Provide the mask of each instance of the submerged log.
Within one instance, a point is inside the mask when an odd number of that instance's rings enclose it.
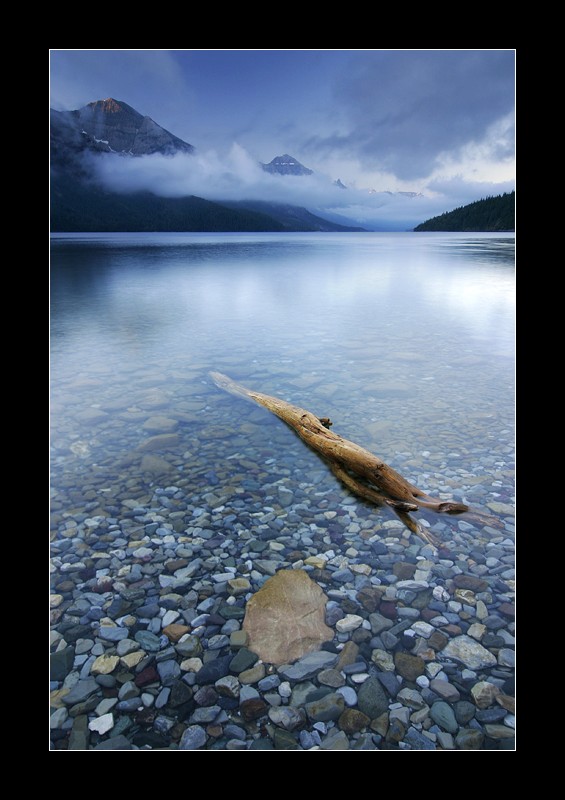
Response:
[[[410,531],[436,547],[440,544],[436,537],[409,515],[421,507],[442,514],[461,514],[466,513],[467,517],[499,527],[498,519],[471,511],[467,505],[452,501],[444,501],[433,498],[409,482],[382,460],[364,448],[330,431],[332,423],[327,417],[320,418],[306,410],[275,397],[251,390],[219,372],[210,372],[210,376],[218,387],[232,394],[262,405],[289,425],[307,445],[322,457],[336,477],[355,494],[378,506],[389,506]]]

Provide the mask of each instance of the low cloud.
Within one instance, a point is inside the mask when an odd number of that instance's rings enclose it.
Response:
[[[214,151],[166,156],[158,154],[136,157],[103,154],[93,157],[91,165],[99,181],[108,189],[122,193],[146,191],[165,197],[180,197],[192,195],[215,201],[264,201],[302,206],[319,215],[375,230],[409,230],[426,219],[477,199],[511,190],[512,184],[470,184],[461,178],[437,179],[428,184],[429,193],[406,194],[389,192],[370,192],[369,188],[341,188],[335,185],[333,177],[319,173],[303,176],[268,174],[246,149],[235,143],[225,155]]]

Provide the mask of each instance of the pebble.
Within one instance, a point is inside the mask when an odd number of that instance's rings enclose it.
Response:
[[[222,402],[204,379],[194,386],[196,393],[182,397],[187,381],[178,384],[179,418],[169,404],[176,382],[162,392],[159,381],[149,382],[144,397],[154,397],[154,412],[141,398],[129,400],[118,413],[140,415],[135,425],[137,439],[105,454],[94,437],[81,436],[68,450],[85,471],[81,484],[57,485],[53,527],[50,609],[53,630],[51,668],[53,748],[62,749],[509,749],[514,740],[514,576],[509,457],[502,453],[484,456],[480,468],[488,477],[496,472],[496,492],[461,471],[465,449],[453,440],[442,453],[424,448],[397,458],[402,471],[404,458],[415,459],[414,473],[434,493],[452,497],[454,489],[502,517],[502,531],[448,518],[431,522],[443,545],[437,552],[382,512],[376,513],[345,493],[308,454],[286,455],[286,430],[266,424],[261,408],[242,409],[241,439],[227,435]],[[279,569],[305,569],[330,598],[324,613],[335,637],[291,664],[262,663],[251,649],[244,625],[246,602]],[[86,404],[99,435],[112,425],[113,414],[99,387],[103,412],[99,414],[96,398]],[[121,477],[104,481],[104,464],[121,459],[124,453],[138,453],[137,460],[119,467]],[[249,435],[261,435],[268,430],[262,451],[248,445]],[[193,468],[200,454],[206,459],[205,469]],[[161,481],[157,469],[166,469],[168,477]]]

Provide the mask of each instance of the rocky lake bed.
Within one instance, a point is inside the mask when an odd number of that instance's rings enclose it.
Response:
[[[54,399],[51,559],[50,749],[55,750],[510,750],[515,748],[513,459],[510,422],[497,421],[499,433],[481,447],[462,448],[463,435],[445,425],[449,398],[433,402],[425,431],[408,422],[421,402],[401,386],[375,381],[374,402],[402,397],[402,412],[384,420],[377,412],[362,419],[368,440],[360,441],[355,408],[366,407],[368,391],[358,402],[312,372],[293,379],[292,365],[281,365],[277,379],[306,408],[311,394],[328,402],[320,411],[338,414],[334,430],[372,449],[414,483],[438,497],[463,499],[497,519],[494,526],[424,512],[419,518],[442,542],[437,549],[410,533],[397,518],[352,496],[284,425],[262,409],[220,394],[199,366],[180,372],[146,368],[143,377],[114,379],[109,391],[105,373],[72,376]],[[248,604],[275,574],[302,571],[320,588],[323,625],[330,631],[314,650],[286,663],[269,663],[254,652],[245,621]],[[490,411],[487,384],[484,405],[461,421],[466,437],[474,425],[483,432]],[[263,391],[273,379],[257,370],[255,386]],[[383,436],[394,459],[377,448]]]

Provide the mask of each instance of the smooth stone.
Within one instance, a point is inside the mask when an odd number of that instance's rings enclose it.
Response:
[[[177,643],[175,647],[176,652],[184,658],[198,657],[202,654],[203,648],[202,643],[198,637],[192,635],[188,635]]]
[[[320,746],[320,750],[350,750],[350,744],[346,732],[339,730],[336,733],[328,735],[322,742]]]
[[[232,649],[236,649],[247,646],[249,639],[247,632],[243,630],[236,630],[230,633],[230,646]]]
[[[179,750],[195,750],[204,746],[207,739],[206,731],[200,725],[189,725],[185,730],[182,735],[179,745]]]
[[[342,618],[337,621],[335,626],[337,630],[341,633],[353,631],[360,627],[363,623],[363,619],[360,615],[348,614]]]
[[[347,686],[343,686],[337,689],[337,693],[342,695],[347,706],[352,707],[356,706],[358,701],[357,694],[353,688]]]
[[[323,642],[333,639],[333,631],[325,623],[325,609],[327,598],[323,591],[309,576],[304,570],[278,570],[273,577],[268,579],[256,593],[248,600],[242,628],[249,634],[249,649],[254,652],[265,662],[277,665],[289,663],[319,648]]]
[[[50,680],[55,681],[64,681],[68,674],[72,671],[75,655],[75,647],[67,647],[63,649],[51,654],[50,659]]]
[[[496,685],[487,681],[479,681],[471,689],[471,694],[478,709],[485,709],[492,705],[496,700],[497,696],[501,694],[500,688]]]
[[[417,635],[427,639],[434,633],[434,626],[426,622],[422,621],[418,621],[412,624],[411,628]]]
[[[157,663],[157,670],[162,683],[165,686],[170,686],[181,674],[181,670],[179,665],[174,659],[168,659],[168,660]]]
[[[339,655],[325,651],[315,651],[305,656],[294,664],[290,665],[284,665],[279,668],[279,674],[286,680],[297,682],[306,680],[314,676],[321,670],[333,667],[337,661]]]
[[[342,695],[337,693],[330,693],[319,699],[305,704],[305,710],[310,720],[315,721],[321,721],[325,722],[331,720],[337,720],[345,709],[345,701]]]
[[[65,707],[61,707],[54,711],[50,716],[50,730],[56,730],[62,728],[62,727],[69,717],[68,711]]]
[[[347,666],[356,662],[359,651],[359,645],[349,639],[344,645],[339,655],[338,660],[335,666],[336,670],[340,670]]]
[[[478,641],[482,640],[487,630],[486,626],[480,623],[474,623],[467,629],[467,635]]]
[[[219,705],[212,705],[210,706],[203,706],[196,709],[190,716],[189,721],[192,724],[208,724],[213,722],[221,712],[221,709]]]
[[[274,749],[279,750],[295,750],[299,749],[299,745],[294,733],[279,727],[276,727],[274,731],[273,738]],[[259,749],[271,749],[263,747]],[[258,749],[256,746],[251,749]]]
[[[75,717],[69,738],[68,750],[87,750],[89,741],[88,718],[86,715],[80,715]]]
[[[240,703],[240,712],[243,718],[247,721],[252,721],[266,715],[268,711],[268,705],[261,697],[247,699]]]
[[[318,682],[333,688],[338,688],[344,686],[346,680],[338,669],[327,669],[319,672],[317,678]]]
[[[233,660],[231,654],[223,657],[219,657],[203,664],[202,668],[196,673],[197,680],[200,685],[208,683],[215,683],[218,679],[227,676],[230,670],[230,662]]]
[[[514,729],[506,726],[507,725],[493,724],[485,724],[485,730],[486,734],[489,738],[498,739],[510,739],[515,737],[515,733]]]
[[[239,698],[241,686],[240,687],[240,682],[234,675],[226,675],[215,682],[214,686],[219,695],[232,698]]]
[[[245,647],[241,647],[235,656],[230,660],[230,670],[235,673],[240,673],[251,668],[256,664],[258,657],[256,653],[252,652]]]
[[[113,736],[95,746],[93,750],[130,750],[134,749],[130,740],[123,734]]]
[[[457,734],[455,738],[455,743],[457,748],[463,750],[481,750],[484,740],[484,732],[481,730],[473,728],[462,728]]]
[[[460,635],[450,640],[442,652],[442,656],[456,660],[461,662],[470,669],[475,670],[493,666],[497,663],[496,657],[488,650],[472,638],[466,635]]]
[[[421,709],[426,705],[420,693],[414,689],[404,688],[399,691],[397,695],[398,701],[413,709]]]
[[[188,626],[181,624],[173,622],[163,627],[162,632],[171,642],[176,643],[186,634],[189,633],[190,629]]]
[[[372,651],[371,660],[377,667],[380,671],[387,672],[394,672],[395,668],[395,664],[392,655],[385,650],[379,649],[377,648]]]
[[[346,708],[338,718],[338,725],[340,729],[349,734],[357,733],[366,728],[367,728],[371,720],[367,715],[355,708]]]
[[[126,681],[119,690],[118,695],[120,701],[127,700],[133,698],[137,698],[140,694],[140,690],[138,686],[132,681]]]
[[[395,699],[402,685],[397,676],[390,672],[379,672],[376,677],[385,689],[389,696],[393,699]]]
[[[463,726],[467,724],[475,715],[476,711],[476,707],[473,703],[463,700],[455,702],[454,708],[454,712],[458,723]]]
[[[446,731],[453,734],[457,732],[459,727],[452,707],[447,703],[443,701],[438,701],[433,703],[430,710],[430,715],[437,724]]]
[[[109,655],[104,654],[95,659],[94,663],[91,665],[90,672],[95,675],[98,674],[107,675],[114,671],[120,662],[119,656]]]
[[[161,641],[159,637],[149,631],[141,630],[136,632],[134,638],[146,652],[154,653],[159,651],[161,648]]]
[[[133,640],[128,638],[129,639],[123,639],[118,642],[116,647],[116,651],[118,656],[123,657],[137,651],[138,652],[140,651],[140,647],[139,643]]]
[[[269,719],[276,725],[283,728],[288,731],[292,731],[303,726],[306,722],[306,714],[303,708],[298,709],[291,706],[278,707],[270,708],[268,712]]]
[[[401,676],[407,680],[411,681],[415,681],[418,676],[424,674],[425,670],[425,662],[421,657],[412,655],[404,652],[396,652],[394,658],[396,669]]]
[[[460,692],[454,685],[444,680],[436,678],[431,681],[429,688],[444,700],[450,703],[454,703],[460,699]]]
[[[384,689],[378,678],[374,676],[370,676],[362,684],[358,692],[358,708],[372,720],[377,718],[383,713],[388,710],[388,699]]]
[[[411,750],[436,750],[435,744],[426,736],[411,726],[408,729],[404,737],[403,741],[410,745]]]
[[[123,639],[127,639],[129,636],[129,630],[125,628],[109,626],[101,626],[98,633],[99,637],[108,641],[117,642]]]
[[[508,648],[501,648],[498,653],[498,665],[507,667],[514,668],[515,664],[515,651]]]
[[[88,726],[90,731],[95,731],[102,735],[110,730],[114,727],[114,718],[112,713],[107,713],[91,721]]]
[[[249,669],[242,672],[237,676],[241,684],[252,684],[256,683],[265,677],[265,665],[262,663],[260,663],[255,665]]]
[[[62,697],[63,702],[65,705],[72,706],[83,702],[100,690],[100,687],[94,678],[86,678],[88,679],[78,681],[71,689],[69,693]]]

